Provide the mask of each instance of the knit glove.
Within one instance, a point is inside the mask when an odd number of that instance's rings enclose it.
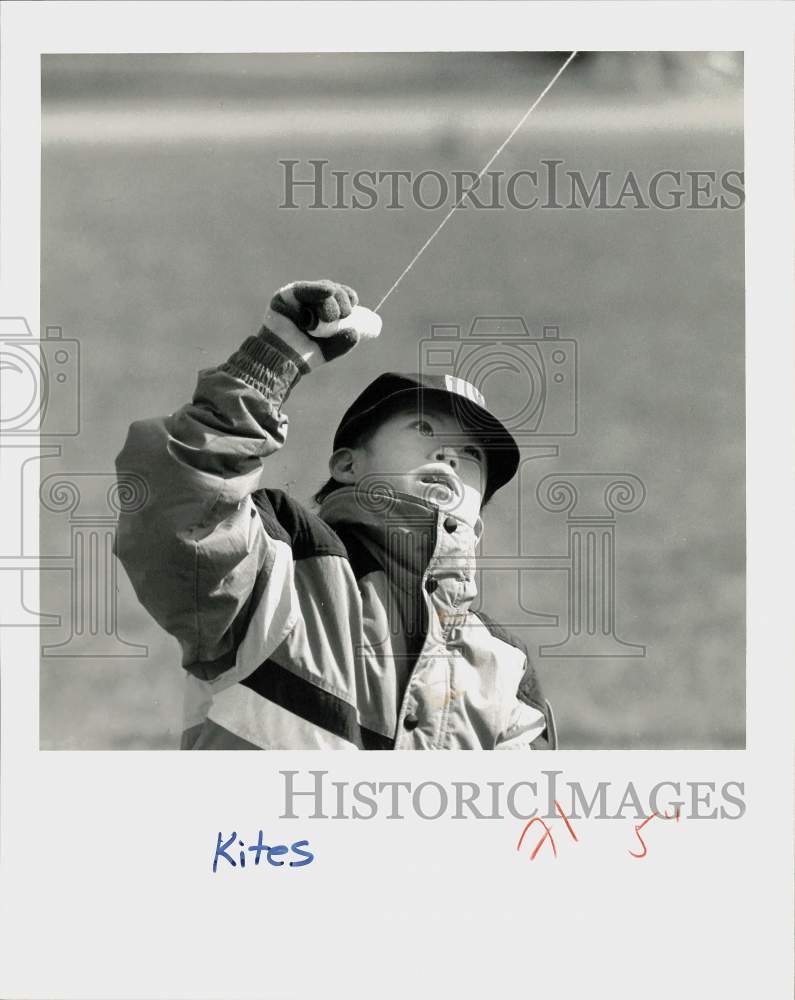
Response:
[[[294,282],[283,287],[274,295],[264,321],[266,331],[289,346],[303,361],[310,370],[349,352],[362,340],[373,339],[381,332],[381,319],[377,314],[358,304],[358,294],[347,285],[325,280]]]

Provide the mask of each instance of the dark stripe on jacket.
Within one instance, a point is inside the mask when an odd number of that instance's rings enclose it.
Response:
[[[339,538],[343,544],[355,578],[357,582],[370,573],[374,572],[383,571],[383,565],[355,534],[353,531],[342,529],[337,532]]]
[[[294,560],[323,555],[337,556],[347,558],[346,550],[333,528],[306,507],[280,490],[265,489],[252,492],[252,500],[258,511],[266,532],[272,538],[287,542],[291,547]]]
[[[293,673],[272,660],[266,660],[254,673],[240,683],[261,696],[300,717],[306,721],[344,739],[360,749],[392,749],[394,740],[361,726],[355,707]]]

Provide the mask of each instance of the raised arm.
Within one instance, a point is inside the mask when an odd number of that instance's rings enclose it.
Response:
[[[149,496],[140,510],[120,515],[114,548],[143,606],[181,645],[183,666],[209,680],[234,662],[235,631],[245,617],[256,587],[257,604],[268,607],[274,643],[290,628],[292,561],[287,543],[266,533],[251,496],[260,487],[263,461],[285,444],[289,418],[281,410],[297,382],[316,366],[348,352],[362,339],[379,334],[379,318],[359,305],[354,290],[330,281],[293,283],[275,294],[260,333],[247,339],[222,365],[200,371],[192,401],[168,416],[133,422],[115,464],[120,478],[132,473],[145,480]]]

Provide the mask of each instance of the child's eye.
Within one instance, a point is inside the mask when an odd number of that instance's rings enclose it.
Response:
[[[433,429],[429,423],[425,421],[416,421],[415,426],[421,435],[428,437],[433,437]]]
[[[483,462],[483,454],[480,448],[473,446],[467,446],[464,450],[464,452],[472,456],[479,462]]]

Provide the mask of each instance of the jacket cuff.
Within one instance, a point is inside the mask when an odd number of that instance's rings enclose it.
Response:
[[[244,342],[218,370],[226,372],[252,386],[279,405],[285,401],[294,385],[311,370],[308,364],[287,344],[269,330],[263,326],[258,335],[248,337]]]

